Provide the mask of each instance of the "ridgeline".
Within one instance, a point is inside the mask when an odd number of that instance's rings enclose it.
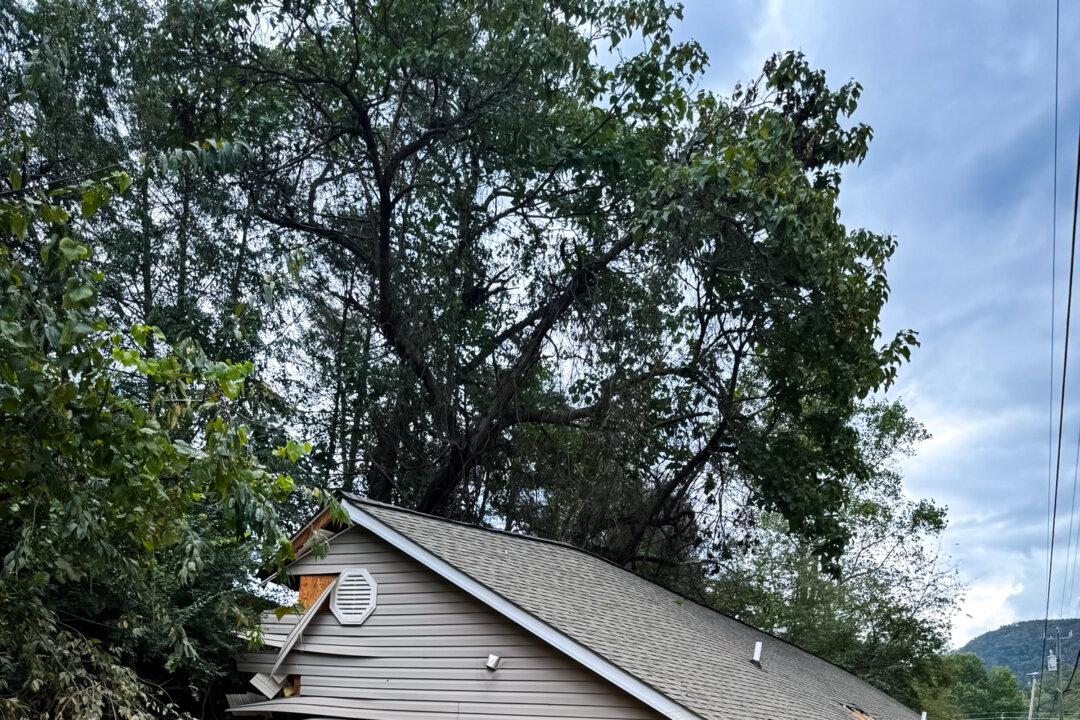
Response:
[[[976,654],[988,667],[1001,665],[1007,668],[1026,686],[1028,675],[1039,671],[1042,663],[1043,620],[1029,620],[1006,625],[976,637],[957,651]],[[1054,649],[1054,634],[1056,630],[1061,630],[1062,672],[1070,671],[1080,651],[1080,619],[1052,619],[1049,623],[1049,638],[1046,646],[1048,652]]]

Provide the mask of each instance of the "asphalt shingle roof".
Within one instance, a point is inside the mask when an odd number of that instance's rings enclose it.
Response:
[[[794,646],[669,591],[637,575],[569,545],[465,525],[388,506],[347,494],[346,499],[513,603],[643,681],[706,720],[852,720],[851,705],[878,720],[917,720],[919,715],[848,672]],[[756,640],[764,643],[760,668],[750,662]]]

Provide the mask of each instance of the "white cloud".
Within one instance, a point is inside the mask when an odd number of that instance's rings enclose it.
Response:
[[[970,586],[960,612],[954,620],[952,641],[958,648],[977,635],[1010,623],[1018,619],[1008,601],[1023,591],[1023,585],[1014,578],[1005,577],[992,580],[979,580]]]

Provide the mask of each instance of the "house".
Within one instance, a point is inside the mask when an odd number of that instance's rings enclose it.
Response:
[[[236,717],[395,720],[604,720],[917,720],[919,715],[842,669],[792,645],[689,600],[609,562],[566,544],[451,522],[345,494],[342,501],[352,523],[329,538],[326,554],[302,550],[289,569],[306,609],[301,615],[263,615],[263,649],[240,656],[239,670],[251,673],[256,692],[229,697]],[[301,546],[326,518],[325,514],[296,537]]]

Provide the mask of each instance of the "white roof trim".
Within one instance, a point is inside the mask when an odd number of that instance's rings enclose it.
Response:
[[[303,632],[338,584],[339,578],[337,578],[323,590],[310,607],[305,609],[283,643],[274,665],[269,674],[274,680],[278,680],[278,671],[292,649],[302,636]]]
[[[355,504],[345,499],[343,504],[353,522],[374,534],[427,567],[434,572],[578,662],[671,720],[702,720],[698,716],[670,698],[603,657],[508,600],[378,519]]]

